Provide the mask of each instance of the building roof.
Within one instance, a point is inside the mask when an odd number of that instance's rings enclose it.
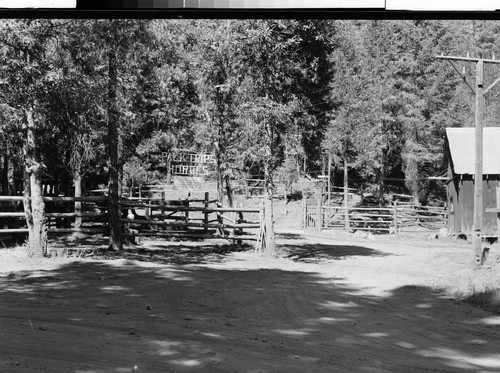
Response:
[[[471,127],[465,128],[446,128],[446,134],[453,163],[455,174],[466,174],[475,175],[475,128]],[[483,175],[500,174],[500,127],[485,127],[483,130]]]

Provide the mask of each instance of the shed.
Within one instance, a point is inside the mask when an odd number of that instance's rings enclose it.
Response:
[[[446,128],[445,157],[448,167],[447,193],[448,211],[448,234],[456,236],[461,235],[471,235],[473,222],[474,210],[475,136],[475,128],[469,127],[465,128]],[[500,127],[484,127],[483,132],[483,209],[482,230],[483,236],[498,237],[497,217],[495,213],[485,212],[488,208],[497,208],[497,194],[496,190],[500,179]]]

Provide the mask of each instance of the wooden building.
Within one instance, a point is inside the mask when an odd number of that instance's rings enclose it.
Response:
[[[472,234],[474,210],[475,138],[475,128],[469,127],[465,128],[446,128],[445,159],[448,166],[447,191],[448,207],[448,234],[455,236],[463,235],[468,236]],[[482,231],[484,237],[498,237],[497,214],[485,211],[497,207],[497,188],[500,178],[500,127],[484,127],[483,134],[483,208]]]

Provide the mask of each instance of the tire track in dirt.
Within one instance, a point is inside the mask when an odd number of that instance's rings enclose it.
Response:
[[[397,242],[346,241],[336,237],[297,236],[294,240],[281,240],[279,244],[292,250],[314,249],[321,261],[310,256],[297,256],[308,259],[268,259],[251,252],[231,253],[217,261],[204,262],[199,257],[195,264],[159,264],[117,260],[67,262],[40,272],[16,272],[15,276],[0,276],[0,371],[8,373],[57,372],[101,373],[142,372],[457,372],[500,372],[500,321],[483,310],[445,298],[426,285],[428,278],[453,255],[462,254],[462,249],[443,246],[401,244]]]

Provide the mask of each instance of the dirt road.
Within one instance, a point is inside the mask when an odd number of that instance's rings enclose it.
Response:
[[[151,241],[120,259],[104,258],[32,262],[14,255],[11,250],[0,250],[0,372],[71,372],[88,373],[161,372],[500,372],[500,318],[475,307],[445,298],[433,290],[432,285],[439,276],[445,275],[450,262],[464,261],[468,254],[468,247],[429,241],[411,245],[402,240],[369,240],[347,235],[303,235],[299,232],[280,233],[280,247],[288,252],[289,258],[273,259],[262,257],[251,251],[225,253],[223,246],[173,246]]]

